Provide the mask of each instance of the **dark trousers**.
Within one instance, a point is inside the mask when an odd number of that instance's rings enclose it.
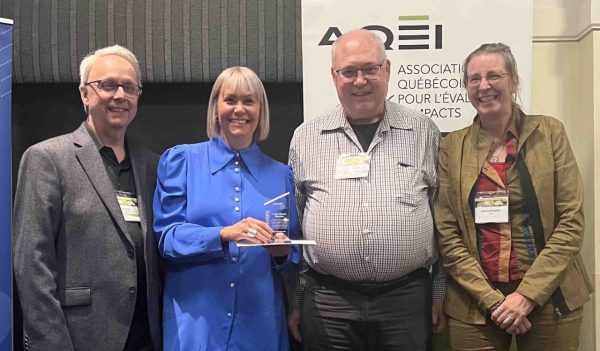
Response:
[[[431,278],[427,270],[421,269],[396,282],[379,284],[361,284],[349,282],[330,276],[322,275],[310,270],[307,275],[301,317],[301,324],[303,347],[305,351],[322,351],[341,350],[364,351],[404,350],[409,351],[428,351],[432,348],[431,295]]]

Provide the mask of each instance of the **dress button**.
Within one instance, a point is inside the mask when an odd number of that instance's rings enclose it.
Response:
[[[135,294],[136,290],[136,288],[134,287],[130,287],[128,290],[130,294]]]
[[[232,317],[232,313],[230,312],[228,312],[227,315],[228,318],[231,318]]]
[[[230,283],[230,287],[233,288],[235,288],[235,283]]]
[[[236,167],[234,170],[236,173],[239,173],[239,168]]]
[[[237,206],[233,209],[237,212],[239,212],[240,208]]]
[[[234,187],[235,192],[240,192],[240,188],[236,186],[235,189]]]
[[[235,202],[239,202],[240,198],[239,200],[239,197],[235,197],[234,200]]]
[[[237,165],[240,163],[237,161],[235,161],[234,164]]]
[[[233,262],[237,262],[237,257],[233,257],[232,260]]]

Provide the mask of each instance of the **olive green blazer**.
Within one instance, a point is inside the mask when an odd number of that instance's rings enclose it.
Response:
[[[518,150],[524,157],[537,196],[546,244],[526,273],[516,291],[534,301],[540,306],[546,304],[554,291],[560,286],[568,308],[572,310],[582,306],[589,298],[592,286],[579,253],[583,241],[584,227],[583,204],[583,188],[580,174],[563,125],[554,118],[538,115],[525,115],[520,111],[519,143]],[[434,211],[440,249],[449,278],[444,310],[448,315],[466,323],[485,324],[487,310],[504,296],[489,283],[481,267],[478,253],[476,228],[469,201],[469,195],[479,175],[492,143],[492,135],[480,128],[480,118],[476,117],[473,124],[466,128],[450,133],[442,140],[438,164],[439,188],[434,201]]]

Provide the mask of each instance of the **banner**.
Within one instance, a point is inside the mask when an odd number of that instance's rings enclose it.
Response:
[[[12,351],[12,270],[11,237],[12,191],[11,179],[12,175],[12,167],[11,138],[12,128],[11,124],[12,72],[12,20],[0,18],[0,144],[0,264],[0,351]]]
[[[345,32],[358,28],[369,29],[381,37],[386,47],[386,54],[391,63],[391,73],[387,99],[424,112],[433,120],[444,133],[470,125],[475,114],[462,83],[462,63],[468,54],[484,43],[502,42],[510,46],[517,62],[521,83],[518,103],[527,111],[530,103],[532,44],[533,1],[513,0],[466,1],[456,0],[389,1],[339,0],[302,0],[303,82],[305,120],[315,117],[320,112],[334,108],[339,103],[330,72],[331,62],[331,44]]]

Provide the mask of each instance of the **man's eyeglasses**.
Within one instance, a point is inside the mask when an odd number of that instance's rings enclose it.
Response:
[[[353,67],[336,70],[334,71],[340,76],[341,76],[347,80],[351,81],[355,80],[358,76],[359,71],[362,72],[362,76],[366,79],[370,79],[377,78],[380,72],[381,67],[385,63],[385,59],[381,64],[369,65],[364,66],[359,68],[355,68]]]
[[[114,95],[117,91],[119,87],[122,87],[125,94],[131,97],[139,97],[142,93],[142,89],[138,85],[129,83],[120,84],[115,81],[111,80],[99,80],[95,81],[87,82],[85,85],[95,84],[98,89],[110,96]]]
[[[501,72],[490,72],[485,76],[475,75],[468,77],[467,78],[467,84],[470,86],[479,86],[483,79],[486,79],[489,84],[493,84],[499,82],[502,78],[508,74],[509,73]]]

